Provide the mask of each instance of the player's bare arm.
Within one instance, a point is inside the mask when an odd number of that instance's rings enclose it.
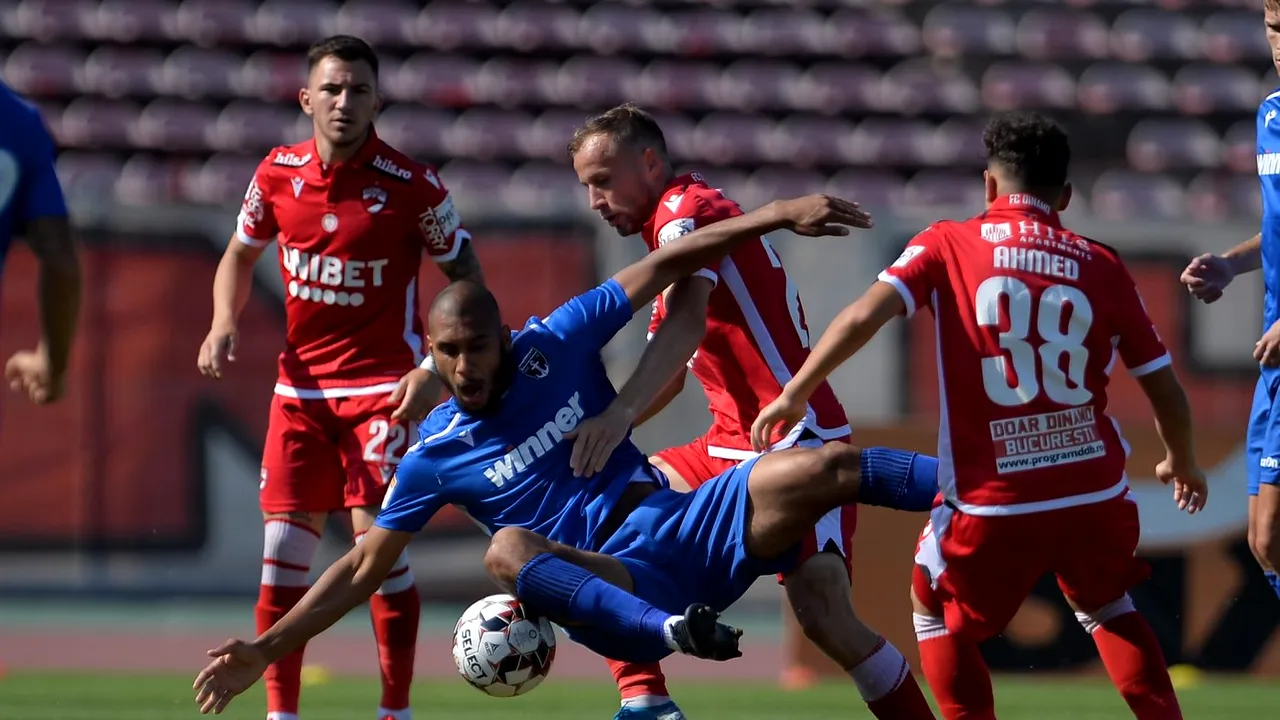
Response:
[[[1261,233],[1220,255],[1204,254],[1193,259],[1182,273],[1180,279],[1194,297],[1208,303],[1217,301],[1235,276],[1260,269],[1262,263],[1261,254]]]
[[[803,418],[808,400],[815,390],[833,371],[857,352],[890,320],[906,311],[906,306],[899,292],[889,283],[877,281],[856,301],[841,312],[824,333],[798,373],[784,388],[780,396],[763,409],[753,424],[751,433],[753,448],[760,453],[771,446],[775,431],[789,428]]]
[[[469,240],[464,242],[461,248],[453,260],[438,263],[439,267],[451,282],[464,280],[484,284],[483,274],[479,260],[474,250],[473,243]]]
[[[237,338],[237,325],[239,317],[248,301],[251,292],[254,266],[265,249],[265,245],[261,246],[249,245],[234,235],[230,240],[216,270],[213,288],[213,317],[210,330],[199,351],[198,366],[203,375],[220,380],[228,362],[234,362]]]
[[[78,316],[81,291],[81,274],[79,257],[68,219],[64,215],[35,218],[28,222],[24,233],[29,246],[39,261],[38,298],[41,328],[41,337],[36,350],[15,353],[6,364],[5,372],[12,388],[26,393],[32,402],[43,405],[61,398]]]
[[[1163,482],[1174,486],[1174,500],[1181,509],[1193,514],[1203,508],[1207,500],[1208,490],[1206,480],[1196,461],[1193,440],[1193,425],[1188,399],[1172,367],[1168,366],[1137,378],[1153,409],[1157,431],[1166,449],[1166,457],[1156,468],[1157,477]]]
[[[233,698],[256,682],[270,664],[325,630],[351,610],[367,600],[379,587],[413,536],[409,533],[388,530],[375,525],[367,532],[362,541],[329,568],[291,611],[254,641],[229,640],[207,653],[214,660],[195,678],[196,701],[204,714],[221,712]]]
[[[688,277],[679,281],[665,292],[668,312],[642,354],[638,364],[609,407],[601,414],[582,423],[577,430],[570,464],[575,476],[592,476],[603,469],[613,451],[642,413],[656,414],[649,410],[678,376],[684,373],[686,365],[705,335],[707,306],[715,283],[704,277]],[[664,398],[668,403],[673,395]]]

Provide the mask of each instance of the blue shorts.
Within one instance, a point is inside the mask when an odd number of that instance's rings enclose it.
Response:
[[[1280,373],[1265,373],[1259,378],[1255,391],[1246,438],[1246,461],[1248,476],[1248,495],[1258,496],[1260,484],[1274,485],[1280,484],[1280,409],[1277,405],[1277,391],[1280,387]]]
[[[761,559],[750,556],[745,545],[749,515],[748,478],[757,459],[750,459],[713,478],[692,492],[684,493],[668,489],[657,490],[640,503],[599,551],[621,560],[633,579],[633,594],[669,614],[683,614],[690,604],[704,603],[721,612],[738,600],[758,578],[789,570],[796,564],[800,543],[779,558]],[[571,627],[564,630],[574,640],[607,657],[634,662],[654,662],[671,653],[665,647],[637,648],[635,640],[599,628]]]

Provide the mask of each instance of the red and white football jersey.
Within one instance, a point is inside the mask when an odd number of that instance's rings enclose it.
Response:
[[[417,281],[424,252],[440,263],[454,259],[470,236],[463,227],[450,196],[434,169],[408,158],[372,135],[351,159],[328,166],[320,161],[313,140],[273,150],[261,163],[248,187],[238,219],[237,238],[258,248],[276,238],[286,295],[287,341],[279,362],[277,393],[302,398],[334,397],[382,392],[422,360],[424,329],[418,310]]]
[[[1146,312],[1133,280],[1114,249],[1067,231],[1049,206],[1033,196],[1014,194],[996,201],[986,212],[967,221],[941,221],[917,235],[879,279],[896,287],[906,304],[908,316],[923,306],[933,311],[938,339],[941,416],[939,430],[939,485],[944,498],[961,511],[979,516],[1036,512],[1102,501],[1126,493],[1125,462],[1129,450],[1115,422],[1106,415],[1109,374],[1117,354],[1135,377],[1169,366],[1171,359]]]
[[[709,298],[706,333],[690,364],[691,372],[702,383],[714,421],[708,435],[708,453],[714,457],[740,459],[752,456],[749,429],[763,407],[774,400],[807,359],[811,344],[800,297],[768,239],[745,243],[723,260],[696,273],[717,283]],[[676,178],[664,193],[654,215],[641,232],[650,252],[698,227],[743,214],[738,205],[707,185],[698,173]],[[828,384],[824,382],[812,395],[805,421],[792,432],[807,428],[825,440],[845,438],[850,432],[846,413]],[[654,333],[665,315],[664,300],[660,295],[655,302],[649,332]]]

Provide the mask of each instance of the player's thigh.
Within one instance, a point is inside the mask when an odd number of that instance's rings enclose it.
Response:
[[[829,443],[817,448],[799,448],[770,452],[754,462],[748,482],[750,517],[746,542],[750,551],[760,557],[775,557],[802,542],[813,533],[814,527],[822,518],[836,508],[856,501],[860,466],[860,450],[854,446],[842,443]]]
[[[1275,394],[1272,385],[1265,376],[1260,376],[1256,384],[1246,434],[1246,464],[1248,495],[1252,497],[1257,495],[1269,465],[1277,465],[1275,461],[1266,458],[1274,458],[1280,450],[1280,434],[1275,426],[1278,419],[1275,413]],[[1276,475],[1276,468],[1271,468],[1271,477],[1274,484]]]
[[[272,402],[260,474],[260,505],[264,514],[304,512],[323,513],[342,508],[346,476],[341,455],[326,429],[327,409],[324,400],[303,400],[276,395]]]
[[[1040,523],[1047,547],[1057,548],[1052,568],[1064,595],[1073,607],[1082,612],[1093,612],[1124,596],[1131,588],[1147,579],[1150,574],[1150,567],[1135,555],[1140,537],[1138,505],[1127,495],[1107,501],[1043,514]]]
[[[610,583],[629,592],[634,590],[635,585],[627,566],[620,560],[612,556],[580,549],[553,541],[534,532],[520,528],[509,527],[501,529],[493,535],[485,555],[485,564],[490,576],[510,592],[514,592],[516,578],[524,567],[537,556],[549,553],[560,559],[583,568]]]
[[[383,393],[336,399],[333,404],[343,465],[346,477],[344,492],[344,506],[348,508],[379,506],[386,492],[387,486],[407,448],[412,444],[413,426],[390,419],[396,407],[389,402]]]

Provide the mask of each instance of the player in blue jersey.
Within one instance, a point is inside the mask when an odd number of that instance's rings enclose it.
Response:
[[[80,289],[79,261],[70,230],[64,198],[54,168],[54,145],[38,110],[0,82],[0,273],[11,241],[16,236],[22,236],[39,260],[39,301],[42,336],[35,350],[16,352],[5,364],[5,376],[13,390],[25,393],[32,402],[41,405],[54,402],[61,397],[78,312]]]
[[[1236,275],[1262,269],[1264,282],[1263,333],[1252,354],[1260,367],[1260,376],[1255,391],[1246,440],[1248,483],[1248,539],[1250,548],[1275,592],[1280,596],[1280,429],[1280,260],[1280,89],[1265,97],[1256,114],[1257,166],[1262,196],[1263,214],[1260,233],[1221,255],[1207,254],[1195,257],[1181,275],[1181,280],[1195,297],[1207,303],[1215,302]],[[1271,47],[1276,69],[1280,73],[1280,0],[1264,0],[1266,36]]]
[[[431,351],[453,399],[435,410],[420,427],[420,440],[405,456],[374,527],[360,544],[330,568],[289,615],[251,643],[233,640],[209,652],[215,660],[196,678],[197,700],[204,712],[221,711],[233,696],[251,685],[271,661],[319,633],[370,595],[415,533],[446,503],[461,507],[493,535],[485,564],[498,583],[566,628],[571,637],[607,657],[640,662],[655,661],[674,651],[719,660],[738,656],[738,631],[718,623],[718,612],[736,600],[759,577],[784,570],[794,561],[799,543],[821,515],[859,496],[861,451],[845,443],[779,452],[745,462],[691,493],[676,493],[629,440],[619,445],[598,475],[588,479],[572,477],[569,442],[580,422],[604,409],[617,396],[600,359],[600,349],[665,287],[729,252],[734,245],[784,227],[803,235],[845,234],[832,223],[869,227],[869,218],[852,204],[820,196],[776,202],[749,214],[706,226],[662,248],[540,320],[532,318],[514,338],[501,323],[496,302],[480,285],[455,282],[437,297],[429,316]]]

